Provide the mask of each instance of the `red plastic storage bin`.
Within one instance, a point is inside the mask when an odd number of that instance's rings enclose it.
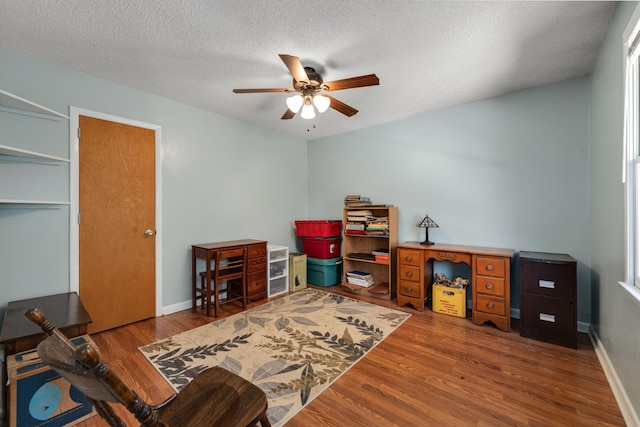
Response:
[[[327,259],[339,257],[341,253],[341,246],[342,238],[301,238],[304,250],[308,257],[322,259]]]
[[[341,236],[342,228],[342,220],[295,220],[296,231],[297,237],[337,237]]]

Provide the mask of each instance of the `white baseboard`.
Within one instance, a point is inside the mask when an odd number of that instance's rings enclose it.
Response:
[[[588,334],[594,348],[599,361],[619,407],[627,426],[632,427],[640,427],[640,419],[634,409],[616,373],[614,368],[609,359],[605,349],[602,345],[597,334],[593,328],[589,326]]]
[[[188,300],[183,302],[163,307],[162,312],[163,315],[166,315],[191,308],[192,304],[191,300]]]

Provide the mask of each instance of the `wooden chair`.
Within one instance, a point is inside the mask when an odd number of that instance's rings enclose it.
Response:
[[[31,308],[24,315],[38,326],[49,336],[37,346],[38,354],[42,360],[84,394],[94,406],[98,414],[114,427],[127,427],[116,414],[109,402],[122,404],[132,413],[142,426],[171,426],[175,427],[198,426],[253,426],[259,421],[262,427],[270,427],[266,414],[267,408],[267,399],[265,393],[255,385],[228,371],[218,367],[210,368],[200,373],[181,391],[157,406],[151,406],[144,401],[132,390],[128,388],[100,357],[97,349],[88,342],[77,347],[69,340],[51,323],[47,320],[38,308]]]
[[[220,309],[220,305],[236,301],[240,301],[243,309],[246,309],[247,303],[246,269],[247,263],[247,248],[235,248],[233,249],[221,250],[216,253],[214,270],[212,273],[212,278],[210,282],[207,281],[206,272],[200,272],[201,284],[200,288],[196,288],[196,292],[201,294],[198,298],[202,298],[202,305],[206,310],[207,316],[211,316],[212,306],[214,316],[217,317]],[[223,284],[226,284],[226,289],[221,289]],[[222,293],[225,298],[220,298]]]

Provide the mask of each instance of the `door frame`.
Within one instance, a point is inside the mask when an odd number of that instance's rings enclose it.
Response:
[[[79,262],[80,250],[78,217],[79,213],[79,140],[78,133],[80,116],[85,116],[151,130],[155,132],[155,220],[156,231],[155,242],[155,302],[155,316],[157,317],[163,314],[162,295],[162,218],[162,127],[157,125],[81,108],[70,106],[70,212],[70,291],[79,293]]]

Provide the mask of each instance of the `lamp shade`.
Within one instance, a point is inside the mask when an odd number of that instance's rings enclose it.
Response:
[[[300,109],[303,104],[304,100],[302,96],[300,95],[294,95],[292,96],[287,98],[286,101],[287,106],[292,112],[297,113]]]
[[[301,115],[302,118],[307,119],[311,119],[315,118],[315,111],[310,96],[306,96],[304,100],[304,104],[302,108]]]
[[[433,242],[429,240],[429,228],[439,228],[438,224],[430,218],[427,214],[416,226],[420,228],[425,228],[425,240],[420,244],[427,245],[431,245],[435,244]]]
[[[327,97],[322,95],[315,95],[313,99],[313,103],[320,113],[323,113],[329,108],[330,104],[330,98]]]

